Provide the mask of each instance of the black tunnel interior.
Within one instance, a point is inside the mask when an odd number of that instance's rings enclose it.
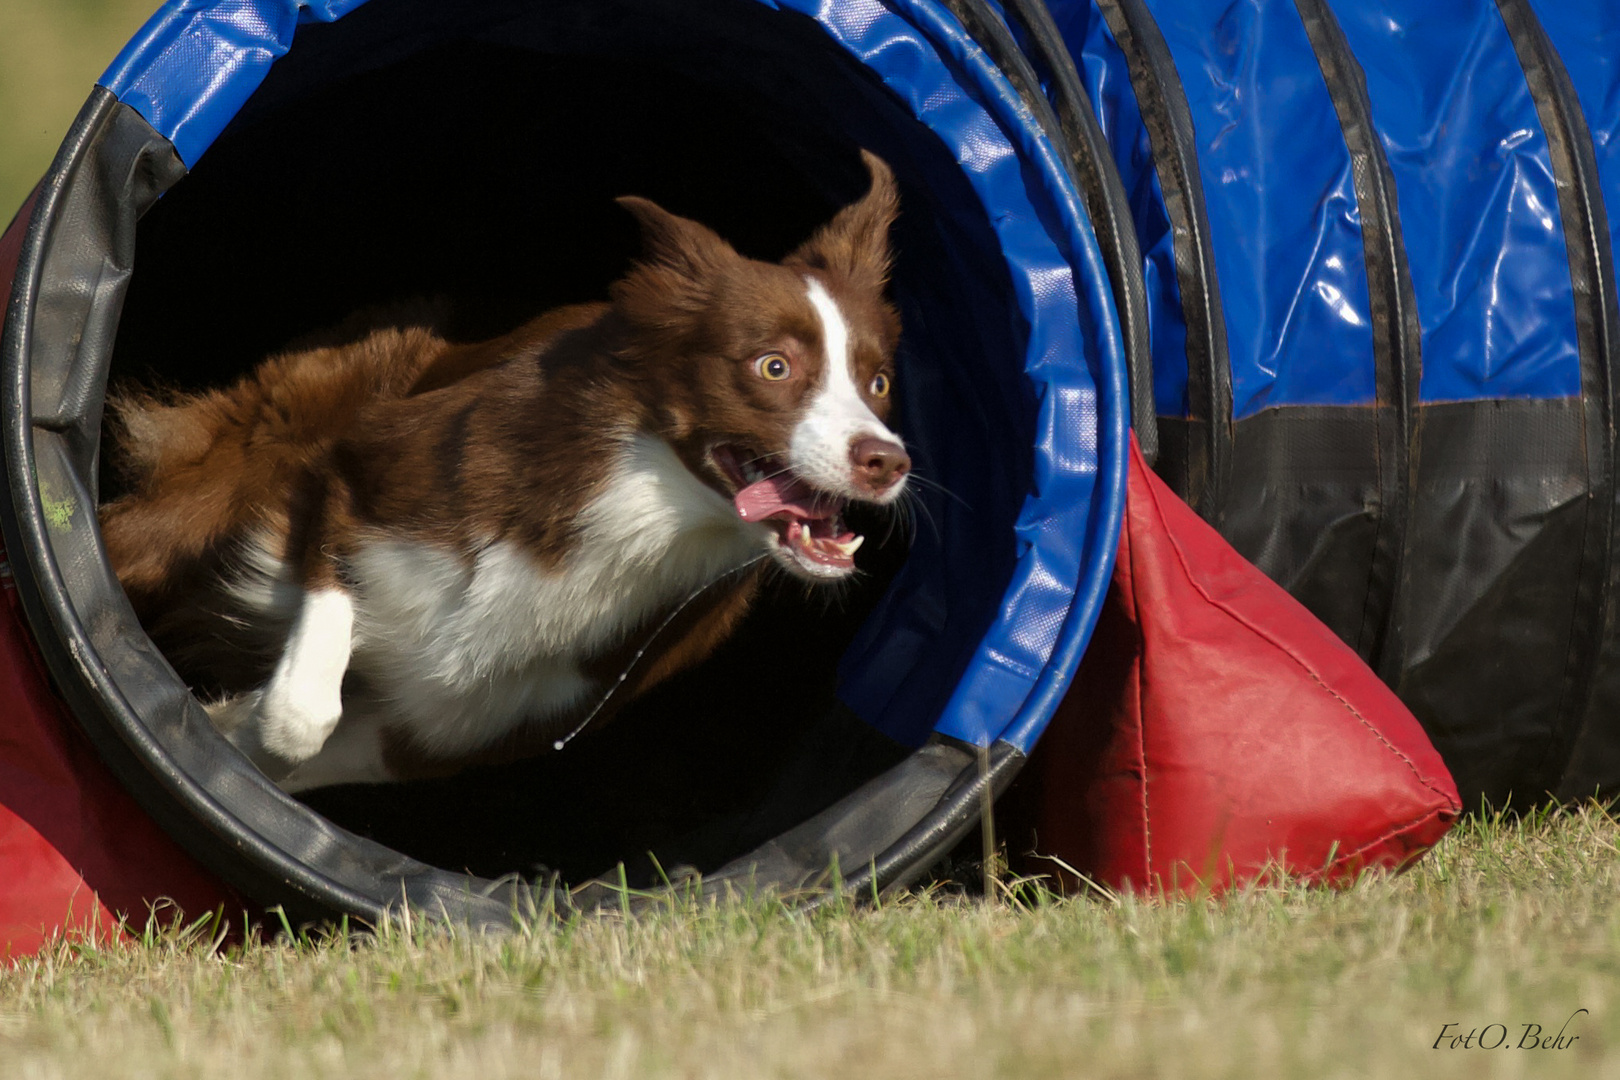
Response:
[[[991,225],[945,144],[813,22],[748,0],[446,4],[415,0],[374,0],[333,25],[311,24],[201,161],[140,220],[134,273],[118,327],[109,384],[195,388],[224,385],[266,355],[369,306],[430,297],[448,303],[452,337],[487,338],[557,304],[600,298],[638,250],[633,225],[612,198],[636,193],[711,226],[750,256],[778,259],[866,186],[857,149],[874,149],[894,167],[903,191],[892,292],[906,322],[897,387],[902,427],[925,485],[912,522],[866,521],[861,580],[834,597],[781,581],[712,660],[657,689],[610,724],[543,758],[439,781],[309,792],[302,800],[334,823],[435,866],[482,876],[558,874],[576,881],[626,861],[630,884],[650,884],[678,864],[709,871],[791,827],[895,763],[922,742],[1001,599],[1016,553],[1011,525],[1028,485],[1034,404],[1021,374],[1024,334]],[[104,454],[101,497],[118,493],[116,462]]]

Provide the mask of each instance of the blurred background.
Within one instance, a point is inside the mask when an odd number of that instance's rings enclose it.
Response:
[[[28,193],[46,171],[61,140],[96,81],[124,45],[157,7],[161,0],[0,0],[0,232],[10,221]]]

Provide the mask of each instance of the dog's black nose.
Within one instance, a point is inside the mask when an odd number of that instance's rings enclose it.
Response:
[[[874,436],[865,436],[853,442],[849,450],[856,483],[879,495],[892,486],[910,471],[911,460],[903,447],[897,443]]]

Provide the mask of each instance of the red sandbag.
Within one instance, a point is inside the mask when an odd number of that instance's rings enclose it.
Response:
[[[118,936],[118,915],[143,926],[150,903],[173,899],[183,910],[197,917],[224,904],[230,912],[242,910],[243,903],[169,839],[126,793],[96,755],[49,682],[30,633],[4,555],[0,552],[0,807],[0,961],[31,954],[58,934],[106,942]],[[9,296],[33,197],[0,240],[0,296]]]
[[[0,580],[5,598],[0,604],[0,960],[29,955],[58,934],[107,942],[118,935],[118,915],[142,927],[150,905],[167,898],[195,917],[225,905],[227,913],[243,910],[242,902],[184,852],[145,814],[100,761],[49,684],[26,625],[8,569]]]
[[[1349,647],[1230,547],[1151,472],[1132,441],[1125,526],[1110,593],[1078,675],[1000,813],[1015,846],[1052,856],[1109,888],[1156,892],[1220,891],[1275,866],[1316,881],[1343,882],[1367,867],[1403,867],[1440,839],[1461,812],[1459,796],[1448,771],[1415,718]],[[1020,863],[1032,872],[1054,873],[1051,860]]]

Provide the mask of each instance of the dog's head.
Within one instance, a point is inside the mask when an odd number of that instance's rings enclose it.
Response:
[[[894,177],[880,158],[862,152],[872,182],[866,196],[845,208],[778,265],[745,258],[711,230],[637,197],[619,199],[642,223],[644,258],[612,291],[613,304],[626,329],[627,371],[641,383],[660,430],[695,476],[730,500],[743,520],[764,523],[773,557],[792,573],[811,580],[839,580],[854,571],[853,553],[863,539],[844,528],[840,514],[849,500],[889,505],[902,496],[912,461],[888,424],[895,384],[894,356],[900,330],[898,314],[884,297],[890,265],[889,230],[899,207]]]

